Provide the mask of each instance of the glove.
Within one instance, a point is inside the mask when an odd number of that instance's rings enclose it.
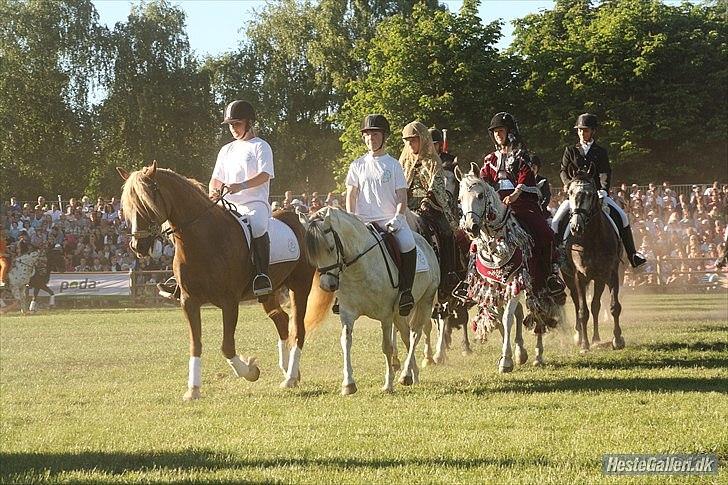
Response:
[[[398,214],[385,224],[388,231],[394,233],[399,231],[403,227],[406,222],[405,218],[403,214]]]
[[[608,194],[606,190],[601,189],[597,191],[597,193],[600,199],[603,199],[608,196]]]

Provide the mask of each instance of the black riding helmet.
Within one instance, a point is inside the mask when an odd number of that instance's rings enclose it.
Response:
[[[390,133],[390,125],[388,121],[384,115],[380,114],[367,114],[364,118],[361,124],[360,132],[371,130],[376,130],[384,132],[385,139]]]
[[[443,138],[442,133],[439,129],[434,128],[430,128],[429,130],[433,143],[441,143],[443,142]]]
[[[596,115],[589,113],[584,113],[579,115],[577,119],[576,123],[574,127],[575,129],[584,128],[589,128],[596,131],[598,124],[598,120]]]
[[[256,118],[255,110],[249,102],[241,100],[234,100],[227,105],[224,112],[224,119],[221,124],[228,124],[244,120],[248,120],[251,126],[255,122]]]
[[[390,124],[384,115],[380,114],[367,114],[364,118],[361,124],[360,132],[374,130],[383,132],[382,143],[375,151],[381,149],[384,145],[386,139],[390,133]]]
[[[515,118],[510,113],[504,112],[499,112],[492,117],[488,130],[491,140],[495,146],[497,145],[493,134],[493,130],[503,127],[508,130],[508,137],[510,144],[520,140],[520,133]]]

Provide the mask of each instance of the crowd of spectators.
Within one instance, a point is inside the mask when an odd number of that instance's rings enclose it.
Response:
[[[656,283],[658,262],[663,284],[688,284],[701,281],[705,276],[705,271],[714,269],[714,262],[723,255],[726,243],[726,209],[728,205],[728,185],[716,182],[707,186],[691,185],[689,194],[685,189],[678,193],[668,181],[659,185],[651,183],[644,189],[633,183],[630,187],[624,183],[612,189],[612,197],[629,215],[637,249],[646,256],[648,262],[643,272],[627,273],[624,285],[633,286]],[[562,198],[559,193],[549,207],[555,209]]]
[[[726,211],[728,204],[728,186],[716,182],[708,186],[693,185],[689,195],[683,187],[679,194],[668,181],[660,185],[650,184],[646,187],[623,184],[614,188],[612,196],[629,214],[637,248],[649,259],[645,271],[633,275],[627,274],[625,284],[632,285],[655,283],[658,260],[663,284],[690,283],[701,277],[723,253],[725,247]],[[49,263],[53,272],[152,270],[171,270],[174,247],[170,241],[156,241],[151,255],[138,260],[129,248],[129,230],[117,197],[99,198],[94,202],[85,196],[78,200],[73,198],[65,203],[50,201],[41,196],[36,201],[21,203],[14,197],[4,202],[0,218],[10,257],[15,256],[22,241],[36,247],[49,250]],[[325,197],[316,192],[297,195],[287,190],[283,197],[273,198],[272,209],[292,209],[303,213],[314,212],[325,206],[343,207],[343,196],[330,191]],[[555,211],[563,196],[556,191],[548,209]]]

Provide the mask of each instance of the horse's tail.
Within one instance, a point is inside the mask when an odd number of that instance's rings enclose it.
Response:
[[[321,289],[319,284],[320,274],[316,271],[313,278],[311,289],[307,302],[307,307],[304,321],[306,332],[313,331],[317,329],[323,322],[328,312],[332,306],[335,294],[332,292],[327,292]]]

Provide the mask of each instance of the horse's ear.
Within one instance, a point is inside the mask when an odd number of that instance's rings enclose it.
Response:
[[[470,173],[475,174],[473,175],[479,176],[479,172],[480,172],[479,168],[475,162],[471,162],[470,167]]]
[[[127,180],[129,176],[129,172],[125,169],[121,167],[116,167],[116,169],[118,173],[123,180]]]
[[[156,173],[157,168],[157,164],[156,160],[153,160],[151,165],[149,167],[148,174],[146,174],[150,177],[154,177],[154,176]]]
[[[453,171],[455,177],[458,182],[461,182],[463,177],[463,175],[458,165],[455,165],[455,167]]]

